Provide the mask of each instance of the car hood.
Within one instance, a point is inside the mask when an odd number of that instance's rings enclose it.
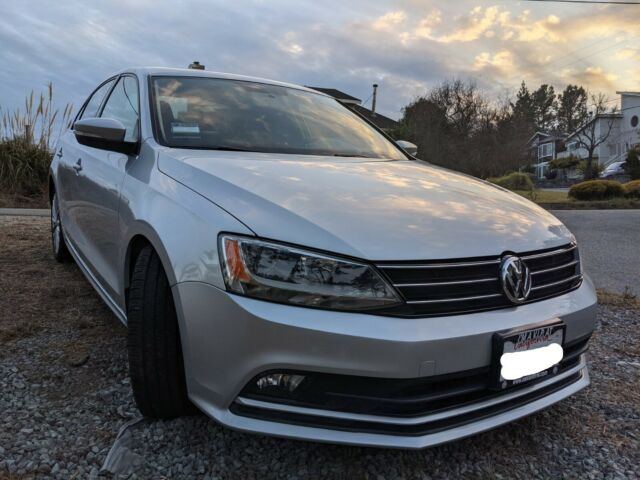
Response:
[[[573,237],[560,221],[543,209],[517,195],[474,178],[416,161],[400,161],[238,152],[220,152],[185,150],[167,150],[159,154],[158,166],[162,172],[207,198],[234,216],[259,236],[372,260],[399,260],[444,259],[498,255],[506,251],[519,252],[548,248],[568,243]]]

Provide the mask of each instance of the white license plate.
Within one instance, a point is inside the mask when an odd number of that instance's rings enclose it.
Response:
[[[502,332],[494,334],[492,368],[496,388],[502,389],[517,385],[546,376],[555,374],[563,357],[563,347],[566,325],[560,322],[555,322],[542,325],[531,329]]]

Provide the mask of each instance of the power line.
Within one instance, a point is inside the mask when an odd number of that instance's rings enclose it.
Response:
[[[559,69],[565,68],[576,63],[583,61],[593,56],[620,45],[626,42],[626,39],[618,42],[614,44],[608,46],[604,48],[591,53],[585,56],[572,61],[572,62],[556,67]]]
[[[575,54],[588,49],[599,43],[601,43],[609,38],[605,37],[595,41],[595,42],[591,43],[586,46],[577,48],[577,49],[571,51],[566,54],[559,57],[553,60],[546,64],[546,66],[548,66],[558,62],[559,61],[572,56]]]
[[[640,2],[632,2],[616,1],[594,0],[523,0],[525,1],[534,2],[538,2],[545,3],[543,2],[554,3],[564,3],[587,4],[603,4],[626,5],[640,5]]]

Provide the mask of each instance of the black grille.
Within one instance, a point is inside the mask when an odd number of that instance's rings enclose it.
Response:
[[[490,367],[419,379],[389,379],[303,372],[290,372],[306,375],[305,379],[295,391],[284,396],[280,392],[265,393],[255,389],[255,382],[260,376],[253,379],[240,394],[241,398],[308,408],[379,416],[405,418],[425,416],[499,397],[549,379],[548,376],[500,391],[491,390]],[[581,373],[577,372],[538,390],[507,401],[495,402],[474,412],[425,423],[413,424],[366,422],[323,415],[309,415],[248,405],[237,401],[230,407],[232,412],[239,415],[279,422],[342,430],[409,435],[421,435],[453,427],[520,406],[558,390],[580,379]],[[564,357],[556,375],[567,372],[578,365],[581,357],[587,349],[589,335],[564,344]]]
[[[491,388],[492,382],[490,367],[486,367],[443,375],[413,379],[396,379],[302,372],[289,372],[305,375],[305,379],[294,392],[264,391],[256,388],[256,381],[267,372],[264,372],[250,381],[240,394],[241,397],[270,402],[284,403],[294,406],[373,415],[406,417],[431,414],[498,396],[508,392],[515,391],[541,381],[548,380],[548,376],[510,388],[504,391],[496,391]],[[587,350],[589,335],[564,344],[564,357],[559,366],[558,375],[574,367],[579,363],[580,357]]]
[[[504,294],[499,280],[500,256],[449,261],[425,262],[381,262],[376,265],[402,296],[406,303],[380,312],[384,314],[412,317],[417,316],[450,315],[509,307],[514,306]],[[566,293],[578,287],[582,280],[578,249],[574,243],[562,247],[531,252],[516,253],[528,266],[532,275],[532,288],[527,303],[536,301]]]

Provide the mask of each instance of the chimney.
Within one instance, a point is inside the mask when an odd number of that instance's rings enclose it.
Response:
[[[376,113],[375,112],[376,106],[377,92],[378,84],[373,84],[373,88],[372,103],[371,113],[372,117],[375,117]]]
[[[205,66],[199,63],[199,61],[194,61],[193,63],[189,64],[188,68],[191,69],[201,70],[205,70]]]

